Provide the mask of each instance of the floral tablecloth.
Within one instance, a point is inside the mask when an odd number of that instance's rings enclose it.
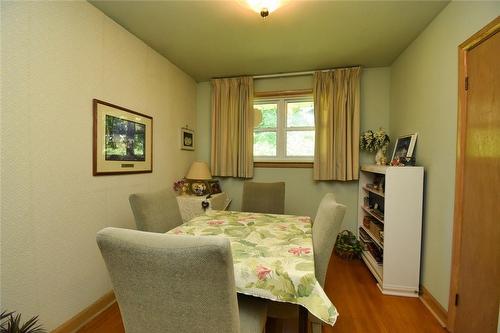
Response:
[[[223,211],[210,211],[205,215],[197,217],[186,223],[168,232],[172,234],[199,235],[219,235],[230,239],[233,257],[236,287],[239,293],[247,294],[277,301],[287,302],[301,305],[318,318],[331,325],[335,323],[338,313],[318,282],[315,277],[311,227],[310,217],[300,216],[266,214]]]

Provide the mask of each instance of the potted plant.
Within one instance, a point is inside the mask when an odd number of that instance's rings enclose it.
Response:
[[[356,237],[350,230],[344,230],[338,234],[335,245],[335,251],[341,258],[348,259],[352,259],[360,256],[362,252],[363,248],[361,244]]]
[[[385,165],[387,161],[385,155],[390,139],[383,128],[379,128],[378,130],[374,131],[370,130],[366,131],[361,135],[360,140],[360,149],[370,152],[376,152],[375,159],[377,165]]]
[[[13,312],[2,311],[0,315],[0,333],[46,333],[47,331],[43,328],[41,324],[38,324],[38,316],[33,317],[21,325],[21,314]]]

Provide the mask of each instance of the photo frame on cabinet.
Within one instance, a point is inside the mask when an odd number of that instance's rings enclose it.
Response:
[[[415,134],[410,134],[399,137],[396,142],[391,160],[392,162],[397,161],[398,163],[402,159],[405,161],[410,161],[414,159],[414,149],[416,144],[417,138],[417,133],[413,133]]]
[[[212,194],[214,194],[221,193],[222,191],[219,181],[220,180],[214,179],[210,180],[209,179],[208,183],[211,195]]]
[[[181,149],[184,150],[189,150],[193,151],[195,150],[194,146],[195,142],[194,131],[184,127],[182,128],[181,129]]]
[[[110,175],[116,175],[138,173],[152,173],[153,147],[153,118],[147,115],[110,103],[102,101],[97,99],[93,99],[93,176]]]

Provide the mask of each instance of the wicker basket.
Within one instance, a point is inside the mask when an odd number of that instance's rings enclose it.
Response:
[[[380,235],[380,232],[383,232],[383,225],[373,220],[372,220],[370,224],[369,230],[370,230],[372,234],[378,241],[382,241],[382,239]]]
[[[363,220],[363,224],[368,230],[370,227],[370,223],[371,225],[372,218],[368,216],[364,216]]]
[[[358,257],[361,253],[362,249],[362,246],[355,236],[350,230],[344,230],[338,234],[335,245],[335,253],[342,258],[347,260],[351,260]]]

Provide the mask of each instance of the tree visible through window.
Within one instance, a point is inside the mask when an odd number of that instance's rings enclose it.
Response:
[[[315,138],[314,125],[314,107],[312,98],[283,98],[279,99],[255,100],[254,109],[260,110],[262,117],[262,121],[254,127],[254,159],[257,161],[312,161],[314,154],[314,142]]]

